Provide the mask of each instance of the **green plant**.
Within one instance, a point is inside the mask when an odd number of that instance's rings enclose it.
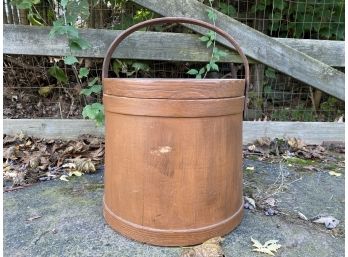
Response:
[[[150,69],[150,68],[148,64],[144,62],[135,61],[129,60],[123,60],[115,59],[112,65],[112,68],[115,73],[117,77],[121,77],[121,74],[123,74],[127,77],[138,77],[138,73],[142,73],[146,76]]]
[[[311,108],[306,108],[302,103],[294,108],[289,107],[280,109],[276,109],[272,114],[271,116],[272,120],[283,121],[287,121],[291,120],[298,121],[303,121],[308,122],[315,121],[316,116],[315,111]]]
[[[58,13],[62,14],[53,20],[53,26],[49,33],[49,37],[64,37],[67,39],[69,54],[63,58],[64,64],[72,67],[76,80],[82,89],[81,90],[80,94],[88,97],[92,94],[100,94],[102,90],[102,86],[98,83],[99,79],[97,78],[88,78],[89,74],[89,69],[85,67],[78,68],[78,59],[73,55],[73,51],[85,50],[91,47],[87,40],[86,40],[79,35],[77,20],[87,20],[89,16],[89,5],[88,0],[61,0],[60,3]],[[104,120],[104,109],[100,103],[92,103],[85,106],[82,113],[83,117],[95,120],[98,125],[102,125]],[[18,8],[28,9],[30,17],[33,18],[37,21],[41,20],[39,13],[35,8],[35,4],[40,3],[40,0],[16,0],[16,4]],[[53,66],[49,68],[48,73],[57,80],[57,84],[66,84],[69,82],[69,78],[63,69],[61,69],[56,61]],[[87,87],[83,89],[85,82],[87,82]]]
[[[200,41],[204,42],[205,43],[207,48],[212,48],[209,63],[208,63],[199,69],[194,69],[196,68],[190,69],[186,74],[193,75],[198,79],[205,78],[208,72],[213,71],[219,71],[219,68],[217,64],[221,57],[225,56],[226,54],[224,51],[220,50],[216,47],[216,32],[209,30],[204,36],[200,37]],[[210,7],[207,11],[207,14],[209,19],[215,27],[217,16],[215,9],[213,7],[213,0],[209,0],[209,3]]]
[[[252,7],[250,12],[254,13],[258,12],[269,13],[268,17],[270,21],[268,28],[270,34],[276,33],[276,36],[282,37],[305,38],[312,38],[331,39],[344,40],[344,0],[318,0],[298,1],[276,0],[259,0]]]
[[[155,16],[155,13],[149,10],[142,8],[142,7],[135,4],[131,1],[127,0],[115,0],[115,5],[118,9],[120,14],[120,19],[118,23],[113,25],[112,29],[118,30],[122,30],[126,29],[135,24],[152,18]],[[129,12],[128,10],[133,10],[133,12]],[[144,30],[146,29],[141,29]]]

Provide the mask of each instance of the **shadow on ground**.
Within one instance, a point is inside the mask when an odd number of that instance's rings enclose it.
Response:
[[[139,243],[125,238],[108,227],[102,216],[103,172],[92,175],[85,175],[67,182],[59,180],[41,183],[18,191],[4,193],[4,256],[14,257],[19,256],[33,256],[66,257],[81,256],[91,257],[108,256],[132,257],[139,256],[164,257],[179,256],[181,252],[181,248],[157,247]],[[255,211],[245,210],[245,216],[239,227],[225,237],[222,247],[226,256],[251,257],[268,255],[252,252],[250,237],[257,239],[261,242],[271,239],[277,239],[282,247],[275,256],[292,257],[298,256],[315,257],[333,257],[344,256],[344,177],[334,177],[325,172],[298,172],[287,166],[256,161],[246,160],[245,165],[254,167],[255,171],[245,175],[245,192],[249,193],[267,190],[271,188],[277,189],[277,182],[282,175],[285,190],[275,195],[281,214],[276,216],[265,216],[262,210]],[[332,231],[326,230],[324,226],[299,219],[297,215],[298,210],[309,218],[319,214],[330,214],[341,221],[338,228],[341,233],[336,236]]]

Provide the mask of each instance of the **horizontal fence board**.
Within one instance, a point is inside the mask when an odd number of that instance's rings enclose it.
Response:
[[[134,33],[125,39],[116,50],[113,55],[114,58],[150,60],[187,61],[205,62],[209,60],[210,54],[205,45],[200,42],[197,35],[191,34],[172,33],[146,32],[139,31]],[[67,45],[67,40],[63,37],[49,38],[50,27],[41,27],[8,25],[4,25],[4,48],[3,50],[5,54],[39,55],[50,56],[61,56],[70,55],[69,49]],[[90,29],[80,29],[79,34],[90,43],[92,47],[88,49],[79,51],[74,51],[73,55],[80,57],[104,58],[107,49],[111,43],[122,31],[118,30]],[[241,59],[237,53],[221,46],[228,54],[220,59],[224,62],[232,62],[241,63]]]
[[[216,12],[216,26],[233,36],[241,47],[246,55],[255,60],[271,67],[316,88],[342,100],[345,100],[344,87],[345,83],[344,73],[325,64],[313,58],[262,33],[220,12]],[[134,0],[132,1],[163,16],[170,17],[187,17],[202,20],[209,22],[207,12],[210,7],[197,0],[165,1],[157,0]],[[184,24],[183,25],[188,27],[199,33],[204,34],[208,31],[201,27]],[[218,36],[217,41],[229,47],[231,46],[226,39]]]
[[[113,56],[119,58],[153,60],[189,61],[206,62],[210,59],[210,54],[205,45],[200,42],[197,35],[184,33],[140,32],[135,33],[125,40],[125,43],[121,45]],[[70,55],[66,40],[63,38],[58,38],[50,39],[48,35],[51,28],[45,27],[10,25],[4,25],[4,44],[3,53],[8,54],[39,55],[54,56],[63,56]],[[344,42],[340,41],[275,38],[275,40],[287,45],[331,66],[344,67]],[[122,32],[118,30],[90,29],[80,29],[80,34],[90,42],[92,48],[81,51],[74,52],[74,56],[85,57],[103,58],[109,45],[115,37]],[[220,48],[228,52],[228,56],[220,58],[224,62],[233,62],[240,63],[241,59],[235,52],[226,50],[226,48],[220,45]]]
[[[269,137],[273,139],[277,137],[282,138],[294,137],[302,139],[306,144],[320,144],[324,141],[340,141],[344,142],[345,136],[344,123],[324,122],[265,122],[243,121],[243,144],[251,143],[258,138],[265,137]],[[88,134],[98,136],[104,136],[104,127],[96,127],[94,121],[78,119],[8,119],[4,119],[3,126],[4,134],[14,135],[20,132],[22,132],[27,135],[38,137],[51,138],[73,139],[83,134]]]

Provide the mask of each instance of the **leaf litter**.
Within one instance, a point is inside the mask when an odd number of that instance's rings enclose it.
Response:
[[[344,170],[344,162],[340,157],[345,152],[344,145],[340,142],[325,142],[321,145],[308,145],[303,140],[296,138],[276,138],[272,140],[268,137],[263,137],[255,140],[253,143],[246,146],[243,152],[245,157],[250,156],[258,156],[257,160],[263,161],[268,159],[272,161],[280,157],[287,161],[287,166],[291,167],[300,168],[301,171],[310,171],[315,172],[328,170],[325,166],[323,168],[319,167],[321,164],[330,163],[335,163],[337,169],[333,170],[329,169],[329,173],[330,175],[339,177],[343,174],[338,171]]]
[[[280,247],[281,249],[281,245],[279,243],[278,245],[278,240],[269,240],[267,241],[263,244],[261,244],[258,240],[254,239],[251,236],[251,240],[253,243],[252,247],[253,245],[254,249],[251,251],[254,251],[267,254],[273,256],[275,256],[275,254]]]
[[[31,184],[41,181],[45,181],[59,178],[66,181],[68,176],[80,176],[85,173],[92,173],[96,171],[102,163],[104,156],[104,140],[100,138],[87,135],[82,136],[75,140],[46,139],[30,137],[21,133],[15,136],[4,135],[3,138],[4,153],[3,158],[3,171],[4,191],[11,191],[15,188],[19,189]]]
[[[197,246],[190,248],[185,249],[181,254],[180,257],[223,257],[224,253],[220,244],[225,240],[221,237],[214,237]]]
[[[332,229],[336,228],[340,221],[334,217],[332,216],[320,216],[315,218],[314,219],[313,217],[312,222],[322,224],[324,224],[327,229]]]

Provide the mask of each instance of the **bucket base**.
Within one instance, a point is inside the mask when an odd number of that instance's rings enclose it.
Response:
[[[158,229],[144,226],[127,221],[113,213],[108,207],[104,201],[103,211],[104,217],[108,224],[114,229],[123,235],[129,238],[142,242],[154,245],[165,246],[187,246],[199,244],[211,238],[218,236],[222,236],[232,231],[235,227],[239,225],[243,216],[243,203],[235,214],[230,217],[218,223],[200,228],[190,229],[172,230]]]

